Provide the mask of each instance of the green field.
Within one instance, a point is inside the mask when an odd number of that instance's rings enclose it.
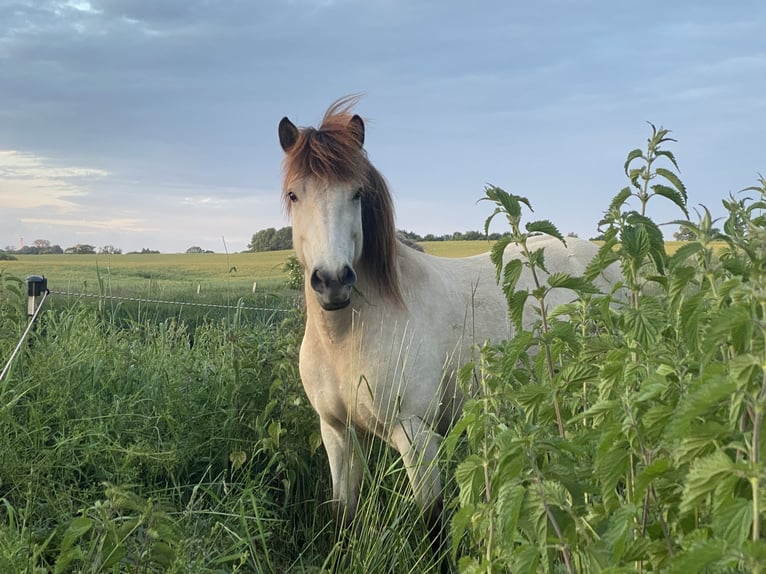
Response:
[[[246,297],[259,292],[280,291],[287,276],[282,267],[292,251],[222,254],[217,253],[195,254],[64,255],[19,255],[17,260],[0,261],[0,270],[24,278],[30,275],[42,275],[47,278],[48,288],[54,291],[73,293],[133,294],[150,297],[227,295],[231,297]],[[488,251],[490,244],[485,241],[458,241],[454,242],[427,242],[422,245],[427,252],[444,257],[462,257]]]

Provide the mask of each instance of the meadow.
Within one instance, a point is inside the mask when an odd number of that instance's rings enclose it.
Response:
[[[330,477],[315,416],[304,395],[296,368],[304,318],[300,300],[284,285],[286,252],[263,254],[214,254],[90,256],[29,256],[0,264],[0,358],[10,357],[27,324],[24,276],[45,273],[51,290],[94,294],[97,305],[73,294],[65,304],[46,307],[0,386],[0,573],[70,572],[429,573],[439,569],[408,489],[403,467],[386,447],[369,445],[361,505],[355,528],[338,533],[329,507]],[[766,557],[763,531],[766,502],[763,419],[766,403],[766,181],[724,201],[727,217],[714,223],[703,208],[698,222],[687,219],[687,191],[678,177],[665,130],[653,130],[646,149],[629,152],[625,168],[628,183],[604,210],[602,250],[582,277],[552,276],[529,293],[515,290],[518,266],[538,267],[544,262],[533,252],[520,261],[502,261],[502,240],[491,252],[515,322],[527,300],[540,309],[541,320],[531,330],[518,329],[510,341],[476,345],[474,358],[459,373],[468,400],[463,414],[443,444],[451,559],[460,573],[661,572],[764,572]],[[550,222],[526,222],[528,200],[489,186],[484,193],[506,220],[511,240],[524,245],[530,231],[559,232]],[[148,297],[233,302],[234,308],[197,315],[189,307],[150,305],[149,311],[120,313],[123,303],[102,296],[129,292]],[[650,212],[656,201],[671,201],[694,240],[669,248]],[[625,283],[614,293],[595,293],[591,281],[609,264],[621,265]],[[255,316],[241,309],[254,284],[281,312]],[[546,309],[546,293],[562,286],[576,291],[578,299],[560,309]],[[432,244],[425,249],[442,255],[457,254],[449,244]]]

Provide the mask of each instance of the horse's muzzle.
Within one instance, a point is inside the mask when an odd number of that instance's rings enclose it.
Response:
[[[310,277],[310,285],[317,295],[318,301],[320,305],[324,310],[331,311],[342,309],[350,305],[352,289],[357,279],[356,273],[350,266],[346,265],[337,273],[328,272],[320,268],[315,268]]]

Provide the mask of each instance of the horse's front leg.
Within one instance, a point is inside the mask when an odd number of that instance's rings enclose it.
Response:
[[[348,431],[344,425],[332,423],[320,418],[320,430],[324,446],[327,453],[330,467],[333,489],[333,503],[336,516],[341,525],[348,526],[352,521],[357,510],[362,473],[362,464],[356,455],[353,443],[347,435]]]
[[[442,511],[443,507],[441,483],[438,461],[438,452],[442,437],[437,433],[419,417],[414,416],[398,421],[391,435],[391,443],[402,456],[414,494],[416,501],[422,510],[428,523],[430,541],[435,555],[441,558],[442,572],[449,572],[449,563],[446,556]]]

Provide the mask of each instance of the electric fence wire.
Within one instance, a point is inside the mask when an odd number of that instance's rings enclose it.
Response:
[[[250,310],[251,311],[278,312],[286,312],[290,309],[279,308],[257,307],[248,306],[215,304],[191,302],[172,301],[121,296],[117,296],[97,294],[64,292],[51,290],[50,292],[54,294],[80,298],[89,298],[110,299],[133,302],[159,304],[165,304],[185,306],[192,306],[214,308]]]
[[[53,294],[81,298],[83,297],[88,298],[113,299],[123,301],[158,304],[167,304],[185,306],[195,306],[200,307],[268,312],[287,312],[291,309],[246,306],[242,305],[233,306],[229,305],[173,301],[105,295],[98,294],[78,293],[74,293],[50,290],[43,293],[41,301],[30,320],[16,347],[10,356],[0,376],[0,383],[4,379],[36,320],[38,315],[42,308],[48,294]]]

